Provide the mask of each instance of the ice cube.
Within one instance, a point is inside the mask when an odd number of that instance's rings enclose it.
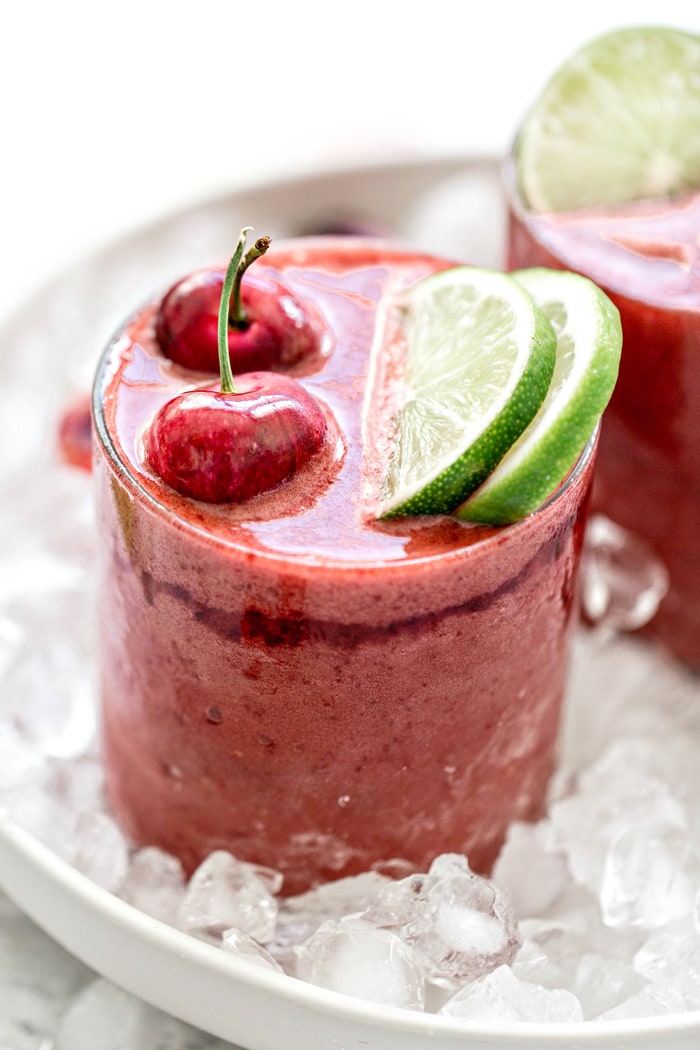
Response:
[[[688,1009],[700,1009],[700,937],[688,920],[675,920],[662,929],[654,933],[639,949],[634,957],[634,967],[637,973],[657,984],[674,985],[684,996]]]
[[[51,757],[73,757],[85,752],[94,738],[96,723],[94,688],[91,671],[82,654],[71,642],[58,635],[33,645],[5,674],[3,684],[7,716],[11,717],[18,732],[31,744],[35,745]]]
[[[183,869],[178,859],[156,847],[145,847],[135,852],[130,859],[128,870],[119,890],[119,895],[126,901],[143,912],[171,925],[176,925],[180,908],[184,899],[185,887],[185,878]]]
[[[281,900],[274,939],[266,944],[266,948],[289,974],[296,974],[296,957],[293,949],[307,940],[324,921],[343,917],[363,910],[374,900],[380,889],[393,881],[389,877],[374,871],[370,871],[321,884],[304,893]]]
[[[76,813],[70,812],[48,793],[44,784],[35,784],[23,788],[7,796],[5,802],[6,809],[15,822],[60,856],[67,860],[71,853],[76,817]]]
[[[676,723],[683,706],[681,696],[687,686],[686,676],[679,673],[679,667],[654,647],[634,637],[605,638],[594,632],[582,630],[576,634],[572,667],[565,703],[558,771],[555,776],[554,796],[559,797],[583,770],[595,762],[611,744],[632,736],[650,741],[663,740],[676,731]],[[697,700],[698,688],[696,682],[692,691]]]
[[[43,758],[40,751],[30,743],[10,720],[0,721],[0,802],[4,793],[9,793],[21,785],[33,783],[42,778],[44,773]]]
[[[511,965],[514,974],[518,979],[553,989],[570,986],[573,982],[573,977],[579,957],[579,946],[576,941],[572,942],[558,925],[539,929],[531,929],[529,923],[523,921],[521,928],[524,940]]]
[[[651,620],[668,590],[669,580],[666,568],[644,540],[601,515],[594,515],[589,519],[581,565],[581,586],[583,607],[589,620],[611,631],[625,631],[636,630]]]
[[[638,992],[618,1005],[602,1013],[597,1019],[601,1021],[637,1019],[669,1015],[682,1012],[688,1009],[687,1001],[681,991],[674,985],[654,982],[646,985]]]
[[[84,755],[70,760],[51,763],[49,767],[49,774],[46,781],[46,791],[66,812],[76,815],[83,810],[106,811],[106,805],[104,795],[104,771],[101,763],[96,756]]]
[[[610,1010],[636,995],[642,988],[644,981],[633,969],[629,960],[625,961],[596,952],[583,952],[579,960],[573,980],[572,989],[581,1003],[585,1019],[596,1018],[606,1011]]]
[[[261,967],[279,972],[284,972],[282,967],[270,953],[249,935],[234,928],[223,932],[222,945],[225,951],[245,961]]]
[[[280,922],[279,917],[274,937],[263,945],[265,950],[273,957],[286,973],[292,976],[298,976],[296,969],[297,965],[296,948],[305,943],[318,929],[319,924],[315,922]]]
[[[597,895],[600,891],[609,848],[619,834],[633,828],[641,822],[658,819],[680,830],[687,828],[688,820],[684,807],[667,782],[643,769],[627,765],[619,749],[625,745],[613,744],[596,763],[579,776],[578,793],[554,802],[550,810],[550,825],[553,845],[565,854],[573,877]]]
[[[575,991],[580,971],[580,960],[587,955],[597,955],[609,961],[612,968],[615,960],[623,961],[631,971],[632,956],[643,941],[644,933],[636,928],[610,928],[603,923],[598,903],[591,893],[583,887],[571,883],[544,916],[521,920],[519,928],[524,942],[511,966],[517,977],[554,989],[562,987]]]
[[[495,968],[498,964],[511,962],[520,944],[514,908],[508,897],[497,885],[473,873],[465,857],[450,854],[437,858],[426,875],[415,875],[391,884],[380,891],[375,902],[362,915],[376,926],[392,930],[411,946],[426,978],[440,987],[453,988]]]
[[[286,898],[280,903],[279,925],[290,922],[304,922],[318,926],[326,919],[340,918],[345,915],[363,910],[371,904],[382,888],[392,884],[393,879],[373,871],[371,871],[321,884],[302,894]]]
[[[225,931],[233,926],[263,944],[274,938],[278,906],[278,902],[274,895],[281,888],[282,876],[270,869],[240,861],[228,852],[219,850],[212,853],[194,872],[187,887],[178,915],[179,925],[186,930],[209,939],[219,940]]]
[[[78,815],[68,855],[68,859],[75,867],[94,882],[112,892],[116,892],[121,885],[128,869],[128,845],[124,835],[114,820],[106,812],[85,810]]]
[[[569,876],[565,858],[559,850],[548,848],[547,826],[543,823],[533,824],[515,822],[510,826],[504,845],[493,869],[493,880],[507,893],[519,917],[539,915],[553,902],[568,883]]]
[[[52,553],[43,545],[36,542],[31,534],[20,542],[19,549],[15,544],[0,557],[0,609],[7,610],[10,617],[18,608],[24,612],[41,615],[41,602],[47,603],[70,593],[84,592],[85,570],[80,566]],[[21,529],[21,523],[14,522],[14,528]]]
[[[548,1023],[557,1022],[579,1022],[583,1020],[582,1008],[575,995],[564,989],[547,989],[530,982],[519,980],[508,966],[502,964],[492,972],[465,986],[443,1005],[439,1012],[443,1015],[481,1021]]]
[[[331,920],[324,922],[305,944],[295,949],[297,961],[296,971],[299,978],[322,987],[373,1002],[422,1011],[425,1001],[424,980],[410,948],[399,936],[389,930],[378,928],[356,917],[347,917],[339,921]]]
[[[700,857],[687,829],[657,818],[639,821],[631,827],[620,830],[609,846],[603,868],[601,888],[601,907],[605,922],[612,926],[636,925],[651,928],[663,926],[672,919],[692,914],[696,889],[700,881]]]
[[[104,812],[104,799],[102,793],[102,769],[94,759],[82,758],[73,761],[44,763],[38,767],[37,773],[42,779],[17,788],[4,796],[4,804],[7,811],[17,823],[63,858],[72,862],[76,846],[75,837],[77,820],[81,811]],[[2,737],[2,725],[0,721],[0,740]],[[22,753],[19,745],[18,754]]]

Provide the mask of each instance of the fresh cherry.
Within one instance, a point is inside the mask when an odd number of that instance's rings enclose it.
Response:
[[[89,472],[92,467],[92,427],[90,403],[90,398],[89,394],[83,394],[67,406],[59,420],[57,438],[59,455],[66,464],[82,469]]]
[[[323,443],[327,423],[318,403],[301,385],[290,377],[268,372],[255,372],[236,377],[236,393],[199,389],[181,394],[165,404],[155,417],[146,438],[146,452],[151,465],[165,482],[183,495],[207,502],[235,502],[247,500],[278,485],[305,464]]]
[[[229,302],[243,255],[247,229],[243,229],[224,279],[217,326],[221,389],[200,388],[184,392],[167,402],[157,411],[145,436],[145,451],[148,462],[165,482],[181,494],[199,500],[218,503],[248,500],[280,484],[306,463],[320,449],[326,434],[326,420],[320,405],[304,387],[290,376],[268,371],[249,372],[238,377],[234,383],[227,343]]]
[[[269,276],[250,276],[241,284],[242,275],[253,260],[268,250],[269,238],[260,238],[242,261],[231,300],[227,338],[232,367],[237,371],[268,369],[283,370],[315,352],[318,344],[316,331],[298,301],[282,283]],[[224,269],[204,269],[195,272],[176,283],[166,294],[160,304],[156,318],[156,337],[163,354],[188,369],[218,372],[218,317],[225,276]]]

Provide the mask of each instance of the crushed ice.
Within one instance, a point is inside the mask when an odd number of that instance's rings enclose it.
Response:
[[[463,1019],[575,1023],[666,1015],[700,1008],[700,681],[652,647],[625,633],[650,617],[664,593],[665,574],[641,547],[603,519],[593,519],[586,556],[584,596],[589,624],[577,634],[560,757],[547,814],[538,824],[513,824],[490,880],[475,874],[461,855],[438,856],[428,872],[410,875],[397,860],[391,874],[377,871],[327,884],[296,898],[280,897],[281,875],[217,851],[186,881],[178,861],[155,848],[131,850],[103,805],[101,768],[96,750],[91,572],[94,542],[89,481],[73,471],[54,467],[45,479],[12,477],[0,545],[0,808],[91,879],[146,913],[212,943],[250,963],[371,1001]],[[0,1022],[0,1039],[18,1038],[25,1014],[60,1047],[79,1048],[82,1019],[121,1010],[126,996],[67,956],[54,990],[29,1004],[11,967],[0,968],[2,998],[14,1004]],[[219,1046],[133,999],[129,1023],[143,1045],[166,1037],[175,1046]],[[0,895],[0,939],[23,920]],[[71,512],[52,518],[50,509],[59,503]],[[26,950],[11,942],[8,958]]]

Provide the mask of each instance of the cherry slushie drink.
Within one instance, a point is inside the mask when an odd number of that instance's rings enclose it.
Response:
[[[545,88],[523,123],[505,173],[509,209],[508,268],[553,266],[587,275],[608,294],[620,311],[624,343],[618,382],[603,422],[592,506],[643,538],[667,568],[671,585],[647,631],[683,660],[700,668],[700,561],[698,541],[700,518],[700,155],[696,144],[700,118],[700,37],[659,27],[630,27],[592,41],[563,65]]]
[[[375,242],[319,238],[273,247],[251,272],[249,296],[264,286],[278,298],[281,313],[268,326],[285,325],[294,335],[291,348],[271,353],[281,386],[265,372],[241,377],[238,396],[257,400],[254,416],[273,420],[275,455],[242,481],[248,495],[236,501],[217,501],[216,491],[184,495],[162,478],[167,472],[154,434],[161,422],[179,440],[178,412],[164,422],[164,405],[212,380],[197,358],[186,361],[170,346],[191,321],[181,289],[135,315],[113,341],[99,367],[94,397],[100,530],[103,736],[108,793],[115,813],[135,843],[157,845],[181,857],[188,871],[217,847],[284,872],[286,893],[400,859],[420,870],[444,850],[466,854],[475,869],[489,868],[511,821],[538,817],[551,773],[575,607],[576,578],[593,463],[590,445],[562,486],[536,512],[505,528],[476,525],[438,514],[377,518],[367,513],[364,489],[374,467],[367,443],[366,391],[370,358],[385,301],[450,262]],[[221,290],[222,271],[194,274],[185,290],[204,301],[209,283]],[[188,443],[196,474],[214,430]],[[275,482],[255,493],[257,481],[270,470]],[[302,431],[307,451],[298,455]]]

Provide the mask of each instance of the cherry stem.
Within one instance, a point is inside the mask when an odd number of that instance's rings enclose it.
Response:
[[[248,325],[241,299],[242,277],[250,265],[258,258],[266,253],[272,240],[268,235],[258,238],[255,243],[245,254],[241,260],[235,275],[231,306],[229,316],[229,322],[232,327],[239,329],[243,329]]]
[[[271,242],[268,236],[259,238],[251,248],[244,255],[247,234],[252,227],[244,227],[241,231],[235,251],[228,265],[224,279],[219,309],[217,330],[219,363],[221,380],[221,393],[237,393],[230,361],[228,342],[229,323],[233,324],[237,327],[244,327],[246,322],[243,314],[240,297],[241,280],[244,273],[254,260],[266,252]],[[234,320],[229,321],[232,311]],[[233,309],[231,303],[233,297]]]

